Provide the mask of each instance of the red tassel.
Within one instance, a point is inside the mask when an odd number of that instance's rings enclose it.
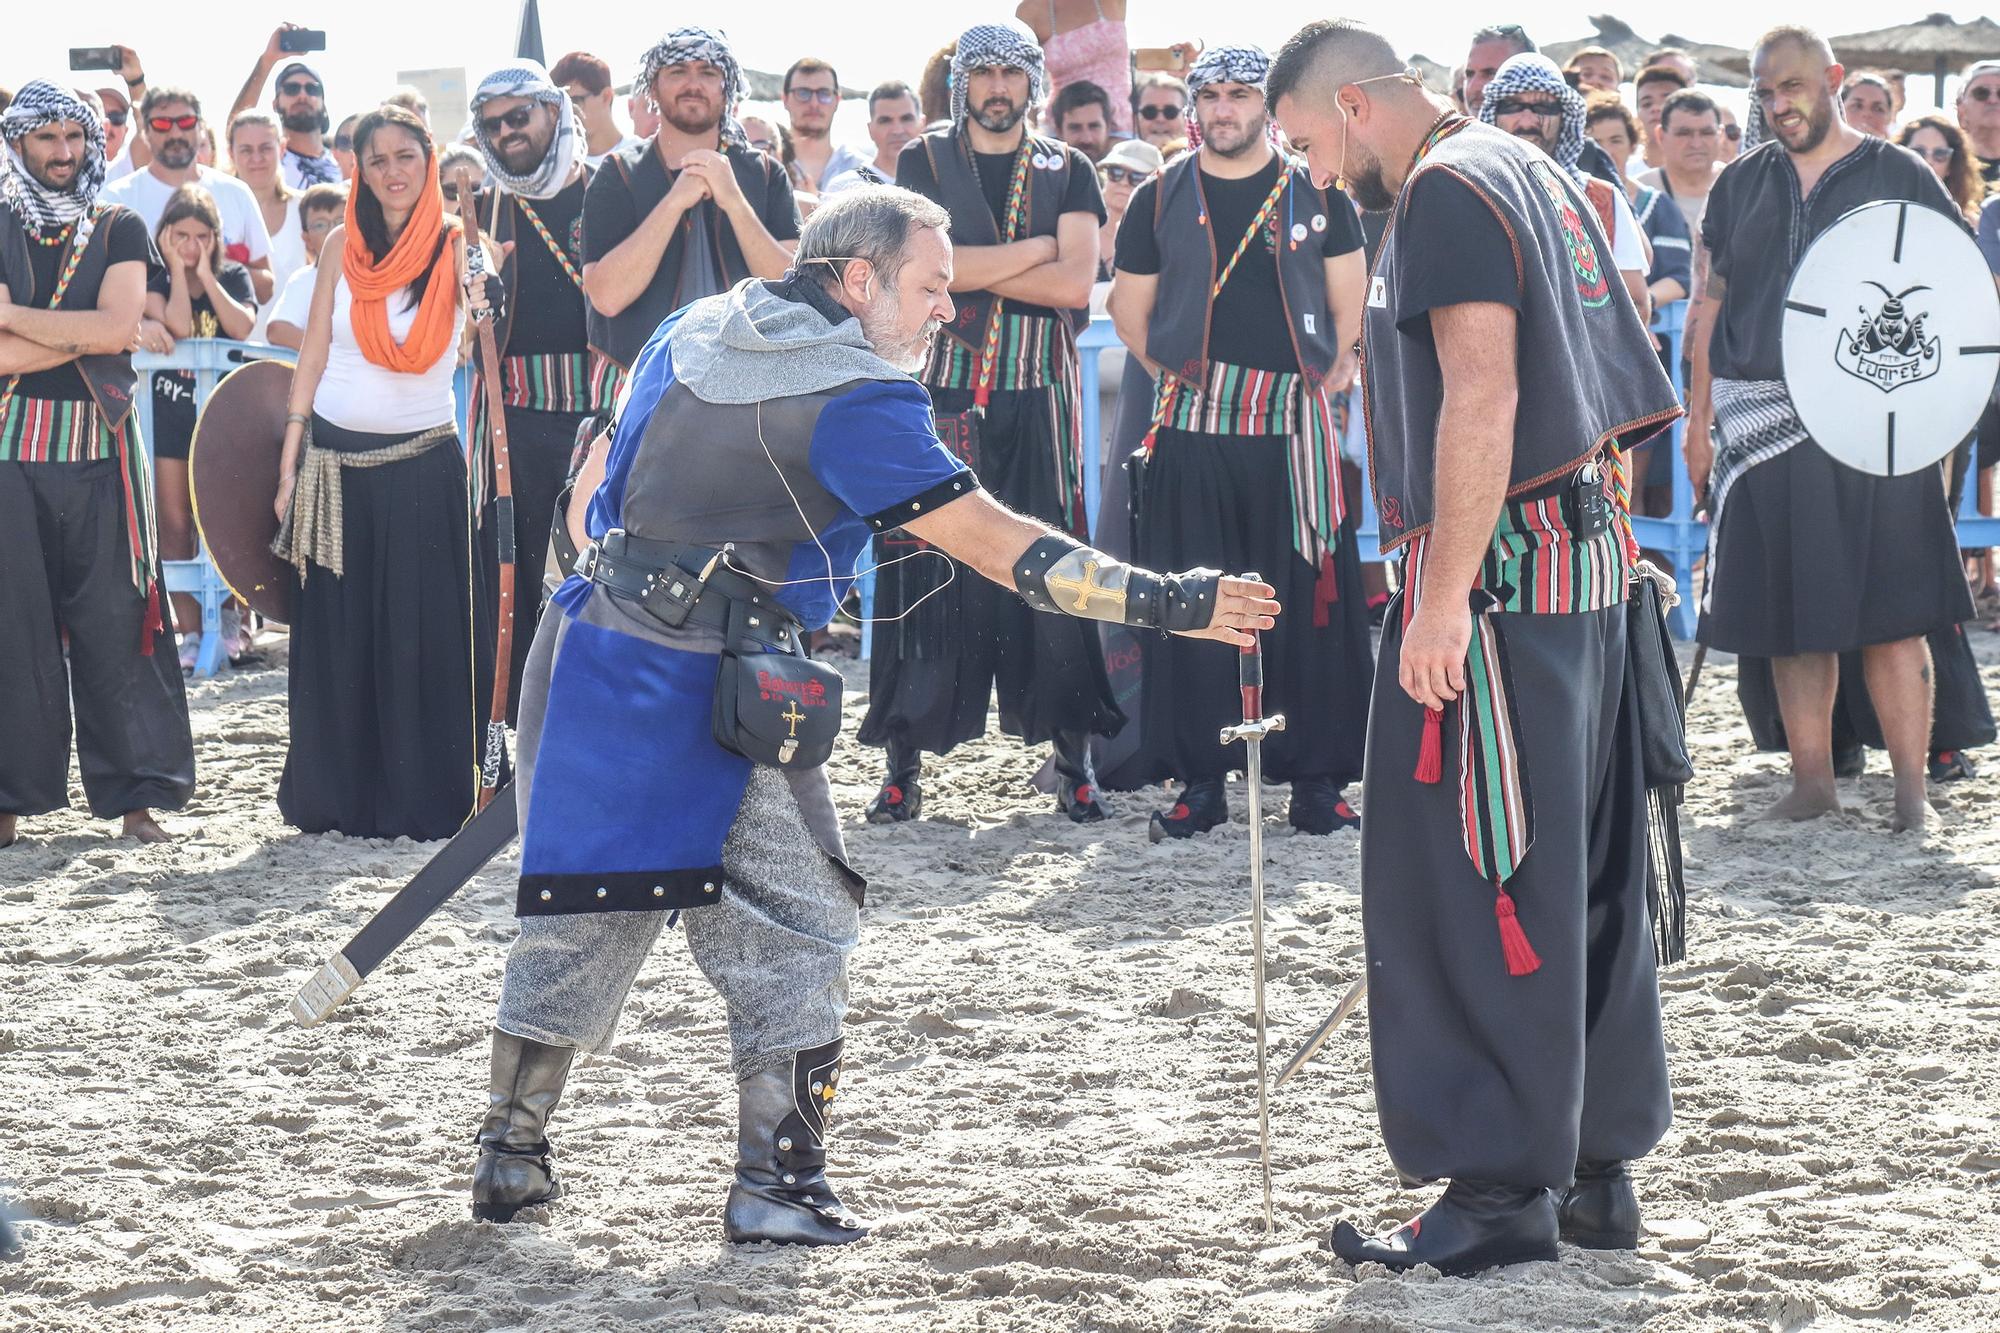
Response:
[[[153,656],[156,637],[164,627],[159,582],[156,577],[148,586],[147,609],[142,619],[140,652],[142,656]]]
[[[1541,961],[1532,948],[1517,918],[1515,902],[1502,886],[1496,885],[1497,894],[1495,911],[1508,972],[1513,976],[1527,975],[1539,969]]]
[[[1426,708],[1418,758],[1414,776],[1416,781],[1428,784],[1440,783],[1442,776],[1442,710]]]
[[[1332,556],[1329,551],[1323,557],[1314,590],[1313,624],[1315,628],[1326,628],[1330,620],[1330,607],[1339,601],[1339,589]]]

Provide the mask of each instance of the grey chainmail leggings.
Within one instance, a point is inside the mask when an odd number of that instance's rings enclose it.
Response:
[[[847,1005],[846,960],[858,940],[859,912],[840,875],[809,830],[784,775],[758,765],[752,774],[722,853],[725,881],[716,902],[681,913],[691,954],[727,1006],[734,1076],[739,1080],[838,1037]],[[623,1004],[639,968],[672,915],[665,911],[523,917],[520,935],[508,954],[496,1026],[517,1036],[600,1054],[609,1050]]]

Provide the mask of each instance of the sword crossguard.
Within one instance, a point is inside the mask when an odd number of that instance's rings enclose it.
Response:
[[[1225,727],[1220,732],[1220,744],[1228,745],[1238,740],[1251,740],[1260,741],[1270,734],[1285,730],[1287,725],[1284,715],[1278,714],[1267,717],[1252,719]]]

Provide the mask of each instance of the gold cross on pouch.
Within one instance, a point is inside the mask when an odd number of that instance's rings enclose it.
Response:
[[[795,737],[798,723],[806,720],[806,715],[800,711],[796,701],[788,701],[788,709],[780,716],[789,723],[788,735]]]
[[[1082,577],[1074,579],[1051,574],[1045,581],[1049,588],[1073,593],[1075,598],[1073,610],[1079,613],[1085,612],[1092,597],[1116,598],[1113,590],[1101,589],[1094,584],[1093,577],[1099,566],[1099,561],[1085,559]]]

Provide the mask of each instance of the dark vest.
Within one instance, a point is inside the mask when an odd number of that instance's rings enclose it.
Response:
[[[1147,335],[1146,355],[1194,387],[1205,384],[1211,359],[1230,360],[1211,356],[1212,302],[1209,298],[1225,252],[1232,252],[1241,236],[1218,237],[1200,219],[1208,216],[1196,152],[1188,152],[1165,170],[1156,193],[1153,226],[1162,263],[1155,305]],[[1312,243],[1276,246],[1275,258],[1285,322],[1301,370],[1310,386],[1317,388],[1338,358],[1319,231],[1312,231]],[[1287,191],[1299,200],[1293,207],[1324,217],[1330,207],[1349,207],[1345,200],[1331,201],[1313,186],[1303,164],[1292,164]]]
[[[106,355],[79,356],[73,361],[110,429],[120,430],[131,410],[138,377],[128,352]],[[59,307],[71,311],[94,310],[109,263],[108,248],[111,224],[122,206],[100,204],[95,228]],[[0,274],[4,274],[14,303],[27,307],[38,301],[30,248],[35,243],[11,209],[0,207]]]
[[[507,296],[495,325],[496,348],[500,356],[506,355],[515,315],[520,305],[519,266],[516,257],[522,244],[541,246],[545,244],[531,226],[523,229],[521,211],[512,205],[512,196],[506,208],[498,205],[504,193],[488,188],[481,191],[478,204],[482,235],[495,250],[505,253],[500,275]],[[583,174],[567,188],[586,190],[595,171],[585,163]],[[508,241],[517,243],[514,252],[503,251]],[[591,309],[586,296],[583,301],[588,323]]]
[[[951,215],[951,237],[958,244],[989,246],[1003,241],[987,199],[973,170],[970,145],[955,125],[923,136],[922,145],[938,190],[938,201]],[[1026,230],[1017,239],[1056,234],[1063,201],[1067,192],[1069,161],[1064,144],[1029,133],[1023,148],[1031,157],[1025,188]],[[958,313],[944,331],[976,351],[981,348],[994,297],[982,290],[953,293]],[[1088,323],[1088,308],[1061,311],[1073,334]],[[1052,170],[1034,167],[1034,157],[1053,158],[1057,164]]]
[[[588,321],[590,346],[627,370],[666,317],[695,298],[728,288],[752,275],[730,226],[713,201],[705,200],[684,216],[660,261],[653,281],[630,306],[615,316],[605,316],[590,306]],[[643,220],[666,195],[679,173],[667,171],[650,139],[608,156],[599,170],[616,170],[631,190],[636,217]],[[723,148],[740,188],[755,210],[769,192],[765,155],[737,144]],[[709,273],[702,275],[687,272],[691,218],[720,242],[708,250]]]
[[[1364,325],[1365,400],[1372,478],[1385,551],[1429,529],[1434,517],[1436,431],[1443,394],[1439,360],[1427,332],[1412,336],[1397,329],[1399,293],[1395,289],[1399,223],[1407,217],[1414,182],[1425,172],[1448,171],[1476,192],[1509,232],[1517,258],[1520,299],[1517,348],[1518,400],[1508,498],[1547,491],[1609,444],[1623,451],[1645,441],[1682,412],[1616,268],[1595,210],[1569,175],[1540,153],[1497,129],[1471,122],[1437,143],[1406,182],[1371,274]]]

